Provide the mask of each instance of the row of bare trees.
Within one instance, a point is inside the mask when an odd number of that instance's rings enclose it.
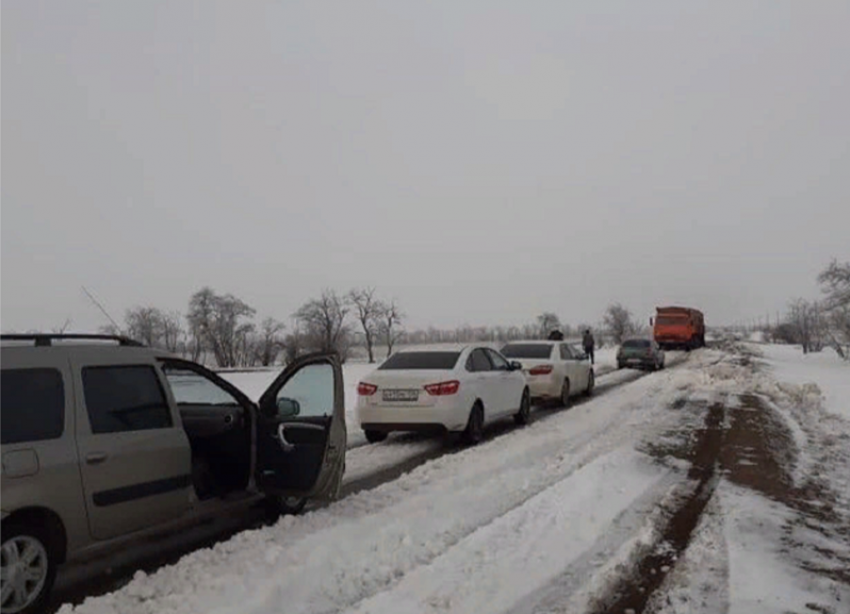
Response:
[[[307,301],[293,314],[290,327],[271,316],[255,322],[256,310],[233,294],[220,294],[206,286],[191,295],[185,315],[151,306],[137,306],[126,311],[122,327],[112,325],[102,328],[104,332],[126,335],[153,347],[159,347],[198,361],[214,363],[221,368],[274,365],[281,360],[288,362],[307,352],[336,352],[345,360],[356,346],[362,348],[370,364],[376,362],[376,348],[384,346],[388,357],[401,341],[410,344],[487,342],[501,343],[525,339],[544,339],[553,330],[561,330],[567,339],[578,339],[584,330],[594,328],[586,323],[576,327],[563,323],[554,312],[543,312],[533,321],[521,326],[477,326],[465,325],[450,329],[430,328],[407,331],[403,328],[404,315],[396,302],[382,299],[374,287],[355,288],[343,294],[327,289],[318,297]],[[641,332],[630,311],[618,303],[609,306],[596,336],[598,346],[608,341],[619,344],[626,337]]]
[[[402,328],[404,315],[396,302],[383,300],[378,297],[374,287],[356,288],[343,295],[331,290],[325,290],[320,297],[307,302],[294,314],[296,329],[288,336],[287,351],[290,358],[302,347],[318,351],[334,351],[346,358],[354,345],[363,345],[366,349],[369,362],[375,363],[375,346],[382,342],[387,348],[387,355],[390,355],[403,334]]]
[[[631,311],[617,303],[609,306],[605,312],[601,326],[594,326],[585,323],[575,326],[562,322],[558,315],[552,312],[544,312],[537,316],[534,321],[518,326],[474,326],[468,325],[447,329],[432,327],[425,329],[407,331],[404,336],[405,342],[414,345],[419,344],[484,342],[501,343],[522,340],[544,339],[554,330],[560,330],[568,340],[578,340],[585,330],[591,330],[595,336],[598,347],[608,343],[619,344],[627,337],[646,333],[645,327],[641,326],[633,316]]]
[[[188,357],[195,361],[211,359],[221,368],[273,364],[283,347],[282,332],[285,328],[284,324],[270,317],[264,319],[258,325],[253,320],[256,310],[240,299],[231,294],[219,294],[207,286],[191,296],[185,317],[178,312],[169,312],[153,306],[137,306],[125,311],[123,328],[113,324],[102,328],[102,332],[125,335],[152,347],[156,347]]]
[[[790,302],[787,318],[768,332],[774,340],[801,345],[804,353],[817,352],[828,346],[833,347],[842,358],[850,359],[850,262],[842,263],[834,259],[818,276],[818,281],[821,287],[822,295],[821,300],[807,300],[800,297]]]
[[[169,312],[153,306],[139,306],[126,310],[122,327],[114,324],[101,328],[102,332],[126,335],[150,346],[162,348],[198,361],[214,362],[218,367],[224,368],[276,364],[282,353],[288,361],[304,353],[315,351],[337,352],[345,359],[353,345],[362,343],[367,349],[370,362],[375,362],[374,349],[377,343],[385,344],[389,355],[403,333],[403,314],[397,303],[380,300],[374,288],[354,289],[343,295],[327,289],[319,298],[309,300],[293,314],[293,326],[288,332],[285,323],[271,317],[255,322],[256,310],[233,294],[220,294],[206,286],[191,295],[185,317],[177,312]]]

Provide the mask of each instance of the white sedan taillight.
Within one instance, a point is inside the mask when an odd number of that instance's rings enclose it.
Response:
[[[460,386],[460,382],[456,380],[444,382],[426,385],[423,387],[427,393],[432,396],[440,396],[453,395],[457,393]]]
[[[359,382],[357,390],[359,396],[364,396],[366,397],[374,395],[378,388],[376,385],[371,384],[364,382]]]

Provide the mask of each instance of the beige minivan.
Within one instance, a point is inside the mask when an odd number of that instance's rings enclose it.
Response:
[[[3,335],[0,359],[0,431],[2,435],[2,579],[2,614],[35,612],[44,605],[60,564],[106,554],[153,534],[170,531],[266,498],[280,513],[300,512],[308,498],[327,499],[337,496],[344,468],[346,441],[343,377],[339,360],[335,355],[310,355],[287,366],[256,404],[231,384],[202,366],[121,337],[94,335]]]

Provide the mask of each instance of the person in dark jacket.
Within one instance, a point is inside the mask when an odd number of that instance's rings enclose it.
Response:
[[[550,332],[548,336],[548,340],[560,341],[564,341],[564,336],[562,332],[559,330],[555,329]]]
[[[582,341],[583,345],[583,349],[590,359],[592,365],[595,364],[595,358],[594,353],[595,345],[595,341],[590,329],[586,329],[583,334]]]

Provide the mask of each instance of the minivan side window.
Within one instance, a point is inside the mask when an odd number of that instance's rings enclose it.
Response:
[[[30,368],[28,369],[5,369],[0,372],[0,410],[2,414],[1,444],[9,444],[57,439],[62,436],[64,430],[65,406],[64,385],[62,375],[56,368]]]
[[[98,434],[168,428],[172,426],[171,412],[155,369],[149,365],[128,366],[87,367],[82,370],[84,394],[92,433]]]

